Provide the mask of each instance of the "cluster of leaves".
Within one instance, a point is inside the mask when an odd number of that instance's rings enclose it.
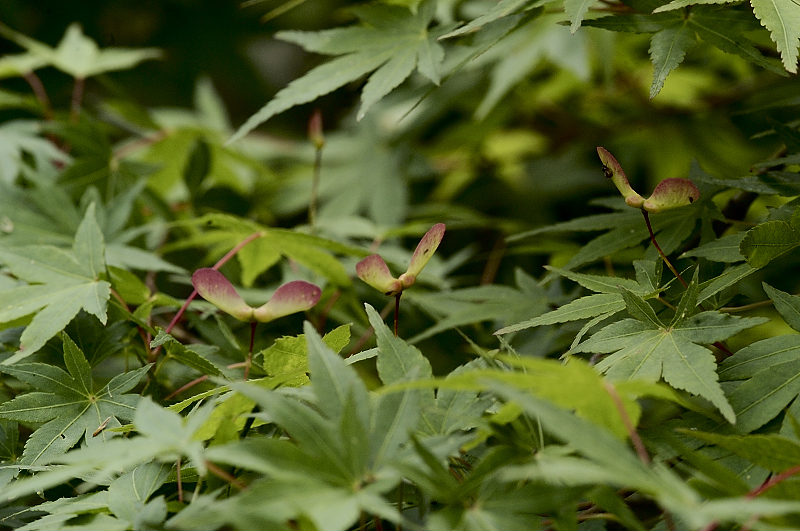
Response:
[[[576,189],[584,168],[594,188],[606,187],[603,168],[623,196],[579,205],[589,215],[531,228],[537,209],[526,203],[526,215],[493,217],[487,189],[506,189],[504,208],[524,193],[526,177],[540,171],[549,106],[577,101],[590,131],[574,144],[592,155],[601,131],[613,147],[635,143],[622,126],[628,113],[659,112],[645,97],[633,104],[605,93],[586,71],[618,70],[614,83],[648,85],[630,79],[648,59],[637,52],[639,36],[619,37],[619,52],[590,67],[590,51],[610,36],[580,26],[651,34],[652,98],[699,39],[736,56],[724,58],[703,47],[699,63],[720,61],[719,81],[734,76],[749,90],[761,83],[793,87],[774,73],[797,70],[798,6],[789,0],[749,5],[627,2],[620,4],[565,1],[554,16],[551,3],[505,0],[493,4],[424,0],[357,7],[355,24],[314,32],[283,31],[279,37],[332,58],[289,85],[235,132],[210,81],[198,81],[194,110],[141,109],[132,102],[107,101],[87,110],[82,97],[87,79],[158,57],[158,50],[101,49],[74,24],[55,49],[0,26],[0,33],[26,50],[0,60],[0,75],[25,78],[35,97],[4,91],[2,102],[10,117],[0,129],[0,282],[0,525],[27,530],[257,529],[333,531],[394,528],[441,530],[546,529],[791,529],[800,527],[800,298],[795,274],[800,244],[800,137],[795,120],[754,117],[764,141],[739,141],[753,170],[741,177],[729,139],[738,137],[731,122],[695,119],[636,135],[639,149],[597,150],[600,159],[571,155],[562,183],[538,182],[549,200]],[[310,141],[277,141],[247,133],[278,113],[366,77],[359,108],[328,135],[315,115]],[[76,80],[68,113],[53,109],[35,71],[54,66]],[[642,165],[659,182],[646,200],[631,185],[647,139],[663,147]],[[671,101],[661,118],[709,105],[699,93]],[[702,151],[687,180],[663,175]],[[395,298],[395,329],[385,325],[386,294]],[[712,148],[685,154],[678,137]],[[771,37],[785,67],[764,56]],[[499,242],[484,250],[471,242],[489,233]],[[800,104],[792,98],[773,104],[798,115]],[[710,101],[732,98],[717,86]]]

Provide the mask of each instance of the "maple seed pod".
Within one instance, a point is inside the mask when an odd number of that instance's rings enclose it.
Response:
[[[390,296],[395,295],[401,292],[403,288],[401,282],[393,277],[387,265],[381,256],[377,255],[371,255],[360,261],[356,266],[356,272],[358,277],[363,281],[372,287],[385,294]]]
[[[255,320],[261,322],[268,322],[284,316],[310,309],[318,302],[321,296],[321,289],[316,285],[300,280],[296,280],[287,283],[279,287],[273,294],[267,303],[255,309],[253,313]]]
[[[200,295],[221,310],[242,321],[252,321],[253,309],[242,298],[227,278],[217,270],[210,268],[200,268],[192,276],[192,284]]]
[[[689,205],[699,199],[700,195],[699,189],[689,179],[675,178],[669,178],[663,180],[657,185],[652,194],[643,204],[642,208],[647,211],[653,213],[658,213],[670,209]]]
[[[442,240],[445,232],[446,224],[440,223],[433,226],[421,239],[412,257],[408,268],[405,275],[416,278],[435,252]]]
[[[218,271],[211,268],[203,268],[196,271],[192,276],[192,283],[199,294],[218,308],[239,320],[251,322],[268,322],[284,316],[310,309],[318,302],[321,296],[320,288],[310,283],[298,280],[287,283],[278,288],[267,303],[257,308],[253,308],[246,303],[227,278]]]
[[[357,276],[366,283],[388,296],[396,296],[414,284],[418,275],[428,262],[442,241],[445,230],[445,225],[441,223],[435,225],[422,237],[413,254],[406,272],[402,274],[397,278],[393,277],[383,258],[378,255],[371,255],[359,262],[356,266]]]
[[[597,152],[603,166],[605,176],[613,181],[615,185],[624,198],[626,203],[630,206],[636,208],[641,208],[645,200],[635,191],[631,187],[626,175],[621,166],[614,156],[604,148],[597,146]]]

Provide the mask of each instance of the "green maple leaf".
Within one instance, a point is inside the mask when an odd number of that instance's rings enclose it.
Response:
[[[75,236],[71,251],[48,245],[33,245],[21,247],[0,248],[0,259],[17,279],[25,280],[28,285],[22,285],[0,292],[0,322],[7,322],[36,313],[22,334],[18,352],[2,362],[11,365],[35,352],[60,331],[82,310],[95,316],[105,324],[107,304],[110,294],[110,284],[101,278],[106,276],[104,241],[101,230],[95,218],[95,208],[92,204],[87,210]]]
[[[259,125],[275,115],[297,105],[311,101],[363,76],[374,71],[363,89],[358,119],[362,118],[370,108],[410,76],[414,69],[437,85],[440,81],[440,68],[445,53],[436,39],[445,32],[445,27],[429,32],[428,27],[435,13],[437,3],[429,0],[420,5],[415,15],[405,8],[396,6],[376,5],[351,9],[365,24],[316,32],[284,31],[275,35],[280,39],[298,44],[309,51],[338,57],[315,68],[277,93],[275,97],[254,115],[234,134],[229,143],[238,140]]]
[[[771,37],[780,53],[783,65],[788,72],[797,73],[798,55],[798,46],[800,46],[800,4],[792,0],[750,0],[755,14],[761,22],[770,32]]]
[[[131,49],[123,48],[106,48],[101,50],[95,41],[84,35],[80,25],[74,22],[67,29],[62,39],[55,48],[30,38],[11,29],[0,23],[0,35],[13,41],[27,50],[25,67],[29,69],[50,65],[76,78],[87,78],[107,72],[131,68],[143,61],[160,57],[161,52],[154,48]]]
[[[301,264],[339,286],[347,286],[352,284],[348,274],[341,262],[330,253],[334,252],[346,255],[367,256],[366,252],[358,248],[322,238],[284,229],[266,228],[251,221],[224,214],[209,214],[186,222],[187,226],[201,226],[209,230],[166,247],[163,252],[170,252],[198,246],[211,246],[211,255],[220,256],[255,233],[260,233],[258,237],[241,249],[237,254],[237,258],[242,268],[242,284],[246,287],[250,287],[259,275],[280,261],[283,256]]]
[[[20,395],[10,401],[0,404],[0,417],[20,422],[43,423],[26,442],[21,463],[29,465],[63,454],[72,447],[86,434],[87,442],[96,437],[104,440],[108,435],[102,430],[93,438],[93,433],[109,419],[132,420],[140,396],[136,394],[124,394],[135,386],[150,366],[115,376],[105,387],[97,388],[92,378],[90,366],[83,353],[67,334],[62,334],[66,371],[53,365],[41,363],[21,363],[11,366],[1,366],[0,371],[21,380],[37,390]]]
[[[619,321],[604,328],[576,348],[575,352],[613,353],[596,364],[598,370],[617,380],[635,380],[657,381],[662,378],[673,388],[681,389],[709,400],[732,423],[736,422],[736,416],[718,381],[715,359],[711,351],[702,345],[721,341],[747,328],[763,323],[765,319],[755,318],[742,318],[711,311],[691,315],[696,305],[698,295],[697,274],[679,303],[676,313],[669,325],[664,325],[650,305],[641,297],[621,287],[622,294],[629,312],[633,318]]]

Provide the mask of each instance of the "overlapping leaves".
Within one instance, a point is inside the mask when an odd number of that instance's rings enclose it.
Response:
[[[0,248],[0,261],[4,263],[14,277],[28,283],[0,291],[0,322],[7,322],[36,313],[22,334],[18,353],[2,362],[9,365],[35,352],[60,331],[82,310],[96,317],[105,324],[107,303],[110,296],[110,283],[104,280],[106,267],[103,235],[95,218],[95,209],[93,205],[88,208],[76,234],[72,249],[68,251],[54,246],[40,245]]]
[[[28,423],[42,423],[27,440],[21,463],[27,465],[45,462],[69,450],[85,436],[89,439],[96,436],[103,440],[108,436],[99,427],[133,419],[140,396],[136,394],[125,394],[135,387],[149,367],[145,367],[115,376],[109,383],[101,387],[97,386],[92,377],[91,368],[83,353],[67,334],[62,334],[66,371],[56,366],[42,363],[21,363],[11,366],[0,366],[0,371],[26,383],[36,390],[22,394],[10,401],[0,404],[0,417],[11,420]]]
[[[710,350],[704,346],[724,340],[741,331],[764,322],[763,318],[742,318],[711,311],[707,311],[694,314],[699,290],[696,276],[685,292],[670,323],[666,325],[661,321],[647,301],[634,293],[621,288],[626,307],[632,318],[621,320],[606,327],[575,348],[576,352],[613,353],[596,364],[598,369],[613,379],[624,380],[641,379],[651,381],[657,381],[662,378],[673,387],[707,399],[732,423],[736,423],[736,416],[719,383],[714,356]]]
[[[375,104],[411,75],[414,69],[437,85],[441,78],[440,69],[445,53],[436,38],[446,32],[440,28],[429,32],[428,27],[435,13],[436,2],[428,0],[420,6],[414,15],[404,8],[395,6],[377,5],[353,9],[364,25],[316,32],[285,31],[278,34],[281,39],[301,45],[308,51],[339,56],[309,72],[291,83],[255,114],[234,134],[230,141],[235,141],[275,115],[297,105],[311,101],[367,74],[374,71],[362,92],[362,104],[358,114],[359,119]]]

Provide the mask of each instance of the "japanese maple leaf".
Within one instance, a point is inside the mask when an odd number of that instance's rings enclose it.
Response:
[[[21,463],[29,465],[45,461],[70,449],[86,434],[87,440],[96,437],[102,440],[108,436],[100,429],[114,419],[132,420],[140,396],[136,394],[124,394],[135,386],[148,369],[147,366],[116,376],[102,388],[96,388],[91,375],[91,368],[83,353],[66,333],[62,333],[66,371],[54,365],[42,363],[21,363],[11,366],[0,366],[0,371],[16,378],[38,390],[19,395],[11,401],[0,404],[0,418],[29,423],[44,423],[27,439]]]
[[[624,288],[620,288],[629,313],[633,318],[621,320],[602,329],[576,348],[576,352],[612,353],[597,364],[596,368],[613,379],[622,380],[642,379],[648,381],[656,381],[662,378],[671,386],[705,398],[713,404],[729,422],[735,423],[736,416],[719,383],[714,355],[705,345],[721,341],[745,329],[765,322],[760,318],[741,318],[713,311],[704,311],[691,316],[697,303],[698,284],[696,276],[685,292],[669,325],[663,324],[652,308],[643,298]]]
[[[102,279],[106,274],[103,235],[95,217],[95,208],[93,203],[87,210],[75,236],[72,250],[67,250],[49,245],[34,245],[4,248],[0,249],[0,262],[5,264],[13,276],[28,283],[0,292],[0,323],[8,322],[31,314],[36,314],[21,335],[19,351],[15,355],[3,361],[3,365],[10,365],[35,352],[60,331],[82,310],[95,316],[105,324],[106,318],[107,302],[110,296],[110,283]]]
[[[297,105],[311,101],[367,74],[374,71],[363,88],[358,116],[359,121],[370,108],[410,76],[414,69],[437,85],[440,81],[440,68],[445,53],[437,38],[450,30],[450,26],[427,30],[436,10],[436,2],[430,0],[421,4],[415,14],[402,7],[379,4],[351,9],[362,21],[362,25],[316,32],[284,31],[275,35],[280,39],[298,44],[309,51],[338,57],[315,68],[283,89],[239,129],[228,142],[233,142],[273,116]]]

